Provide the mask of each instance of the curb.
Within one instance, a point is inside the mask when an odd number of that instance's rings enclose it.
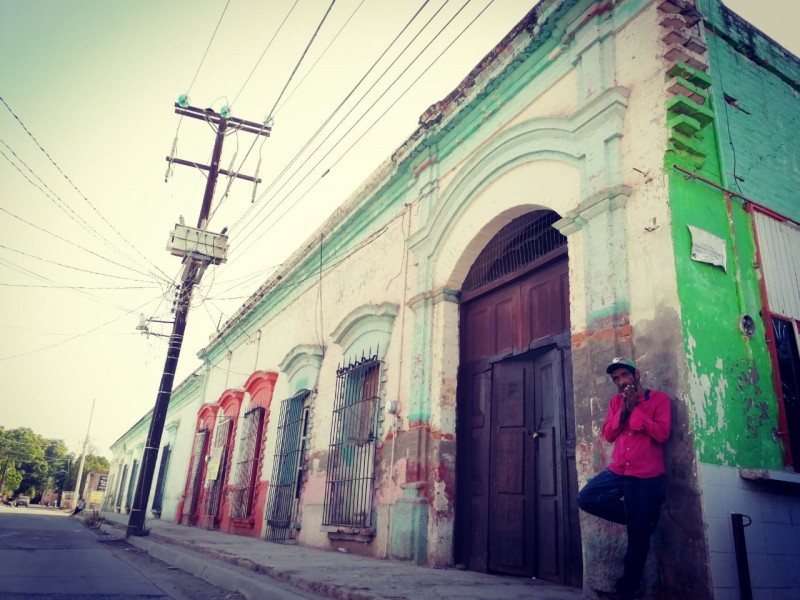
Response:
[[[234,561],[220,553],[196,548],[188,548],[186,544],[151,533],[148,537],[129,537],[126,543],[164,562],[220,588],[238,592],[250,600],[318,600],[317,597],[306,594],[303,590],[289,589],[286,585],[258,569],[258,565],[249,561]],[[97,529],[103,533],[118,540],[124,539],[124,534],[120,527],[108,522],[98,524]],[[260,581],[257,575],[268,576],[270,581]],[[241,565],[236,562],[246,562],[252,565]]]

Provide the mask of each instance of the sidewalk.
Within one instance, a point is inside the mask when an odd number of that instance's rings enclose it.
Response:
[[[219,561],[229,564],[229,589],[235,589],[252,600],[268,597],[250,584],[270,585],[270,578],[285,590],[290,590],[287,595],[273,594],[275,598],[308,598],[314,595],[342,600],[572,600],[584,597],[581,590],[537,580],[493,575],[453,569],[435,569],[396,561],[382,560],[294,545],[275,544],[261,540],[151,519],[146,523],[150,533],[145,537],[130,537],[128,542],[183,570],[191,555],[195,562],[209,560],[217,565]],[[103,511],[100,515],[105,521],[100,530],[113,537],[123,537],[129,516]],[[225,588],[218,578],[211,583]]]

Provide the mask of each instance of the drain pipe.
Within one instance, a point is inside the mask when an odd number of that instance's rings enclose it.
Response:
[[[736,559],[741,600],[753,600],[753,596],[749,568],[744,528],[752,524],[752,520],[749,516],[738,513],[731,513],[734,545]],[[747,524],[744,523],[744,519],[747,519]]]

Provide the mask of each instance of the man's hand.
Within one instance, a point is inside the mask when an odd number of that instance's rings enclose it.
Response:
[[[624,388],[623,392],[624,402],[624,412],[630,414],[637,405],[638,403],[638,391],[637,386],[633,385],[629,385]]]

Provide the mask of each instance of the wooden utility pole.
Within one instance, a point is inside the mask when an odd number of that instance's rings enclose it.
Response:
[[[205,267],[212,261],[185,255],[183,272],[175,306],[175,316],[166,359],[142,459],[142,465],[136,487],[125,537],[148,535],[144,523],[157,458],[174,380],[182,345],[193,288],[199,282]],[[176,114],[206,121],[216,129],[216,136],[210,165],[204,165],[167,156],[169,162],[193,167],[208,171],[207,182],[196,229],[204,230],[208,220],[216,183],[219,174],[235,177],[258,183],[256,178],[222,170],[219,166],[226,131],[238,130],[268,137],[271,129],[265,125],[230,117],[224,117],[210,109],[201,109],[175,103]]]
[[[81,482],[85,461],[89,437],[95,404],[94,398],[90,414],[89,423],[87,427],[87,432],[84,441],[78,470],[77,479],[75,485],[74,498],[75,506],[76,506],[81,497]]]

